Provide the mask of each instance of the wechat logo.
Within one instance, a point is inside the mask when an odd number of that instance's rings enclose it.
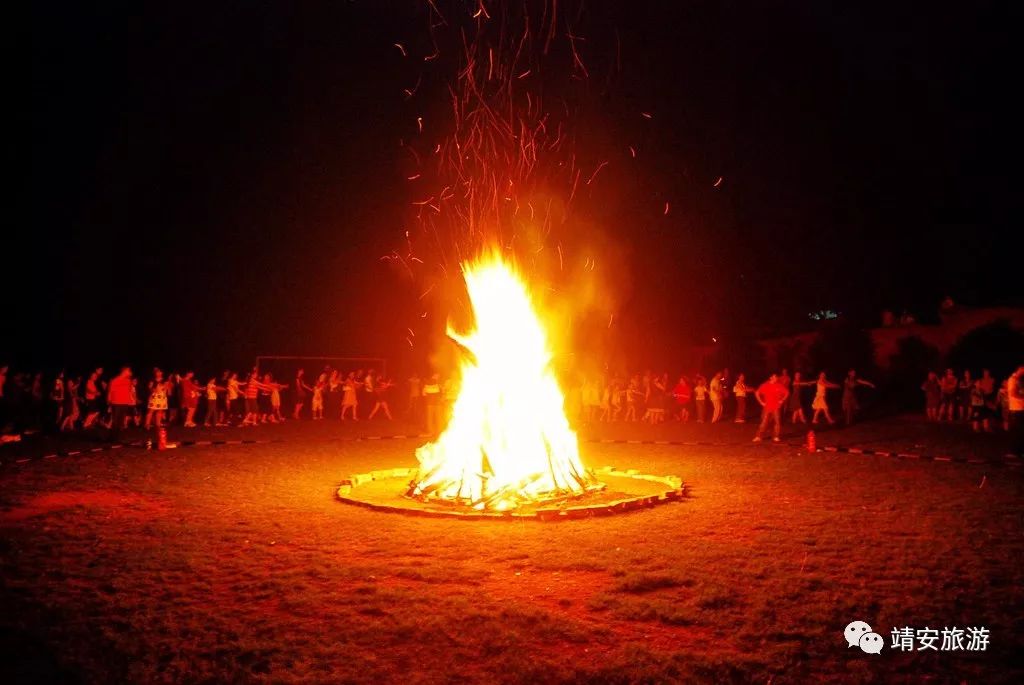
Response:
[[[862,621],[853,621],[847,625],[844,631],[844,635],[849,647],[859,646],[866,653],[875,654],[879,654],[884,646],[884,642],[881,636],[873,631],[870,625]]]

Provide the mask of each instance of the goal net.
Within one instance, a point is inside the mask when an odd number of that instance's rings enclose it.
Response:
[[[375,370],[380,375],[387,375],[387,362],[386,358],[368,357],[302,356],[261,355],[256,357],[255,365],[260,374],[271,373],[277,381],[287,383],[293,379],[300,368],[304,370],[307,383],[312,384],[324,370],[337,370],[346,376],[349,372]]]

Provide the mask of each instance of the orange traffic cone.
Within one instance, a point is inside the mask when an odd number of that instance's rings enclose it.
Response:
[[[816,443],[815,434],[813,430],[809,430],[807,436],[807,443],[806,447],[809,452],[816,452]]]

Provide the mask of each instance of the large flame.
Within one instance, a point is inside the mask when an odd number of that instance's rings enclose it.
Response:
[[[600,486],[584,468],[579,458],[577,437],[565,416],[563,394],[551,368],[551,354],[547,335],[522,278],[495,252],[462,267],[475,320],[475,329],[465,335],[448,328],[448,335],[468,351],[461,368],[461,387],[447,427],[437,440],[421,447],[415,452],[421,466],[408,494],[415,496],[460,502],[477,509],[507,510],[525,502],[576,494]]]

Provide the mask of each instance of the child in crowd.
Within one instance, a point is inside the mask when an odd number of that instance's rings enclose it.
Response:
[[[325,388],[325,413],[333,418],[341,415],[342,397],[344,393],[344,379],[340,374],[338,370],[331,370]]]
[[[205,387],[206,405],[206,414],[204,422],[204,427],[213,427],[218,425],[218,394],[227,390],[217,385],[215,377],[211,377],[208,381]]]
[[[148,408],[145,420],[145,428],[148,430],[152,426],[159,428],[163,425],[165,415],[168,410],[168,394],[169,382],[165,381],[163,373],[160,369],[154,369],[154,379],[150,382],[149,391]]]
[[[268,373],[264,375],[263,381],[264,389],[261,389],[261,397],[265,398],[263,410],[265,410],[264,414],[261,418],[261,422],[281,423],[285,420],[281,411],[281,400],[280,391],[288,386],[274,382],[272,374]]]
[[[324,376],[322,374],[313,387],[312,392],[311,410],[313,420],[322,420],[324,411],[324,394],[326,383]]]
[[[972,423],[972,428],[974,432],[978,432],[983,428],[985,432],[990,432],[991,428],[990,414],[986,405],[986,399],[982,382],[979,378],[972,385],[969,396],[970,408],[970,419]]]
[[[706,380],[704,376],[698,374],[695,383],[693,391],[696,405],[697,415],[697,423],[704,423],[706,418],[707,408],[707,400],[708,388]]]
[[[244,416],[244,408],[241,406],[243,401],[241,386],[237,373],[233,372],[229,374],[226,384],[226,405],[227,415],[224,422],[225,424]]]

